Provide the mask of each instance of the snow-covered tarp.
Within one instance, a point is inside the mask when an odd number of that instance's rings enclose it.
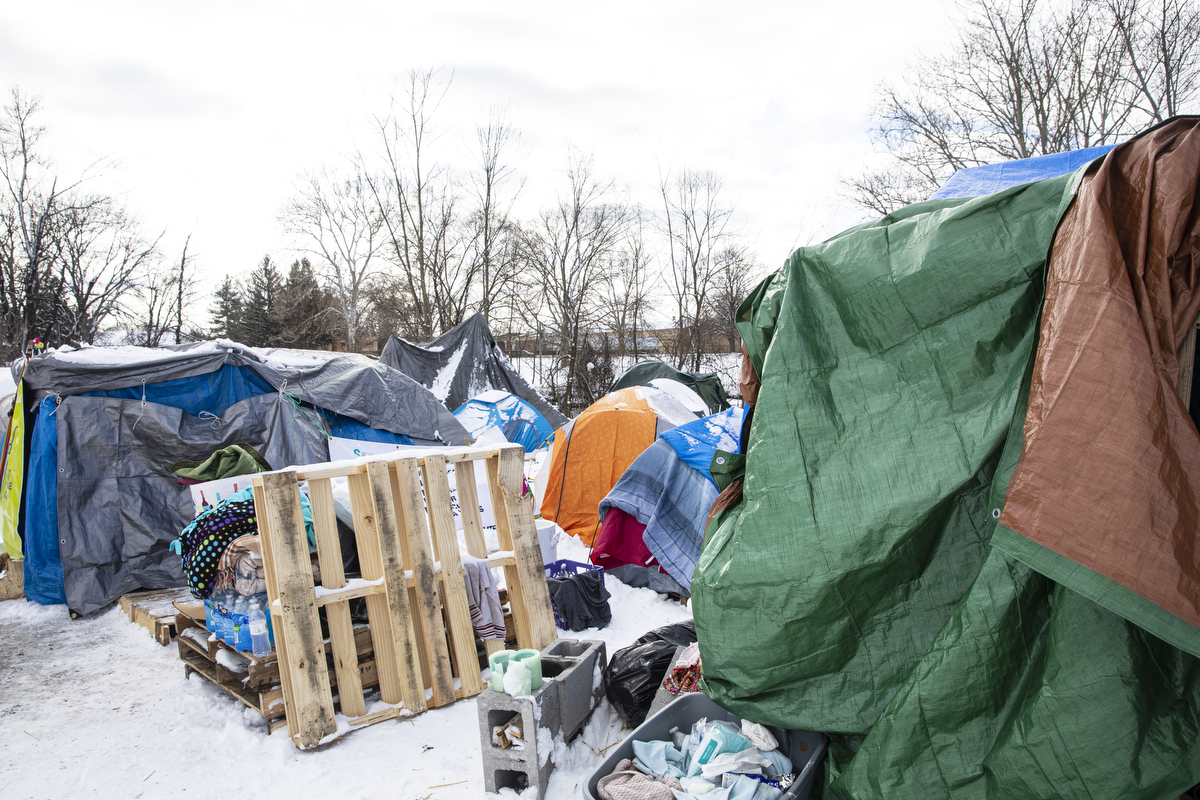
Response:
[[[391,335],[379,356],[381,362],[402,372],[430,389],[435,397],[451,409],[456,409],[469,400],[488,390],[499,390],[513,394],[532,404],[554,428],[560,428],[568,419],[521,376],[499,348],[482,314],[476,314],[428,344],[415,344]]]

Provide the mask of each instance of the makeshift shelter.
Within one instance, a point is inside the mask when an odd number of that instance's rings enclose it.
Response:
[[[488,429],[499,430],[509,442],[521,444],[529,454],[553,440],[554,429],[540,413],[528,402],[510,393],[497,390],[489,390],[471,399],[452,412],[473,438],[477,438]]]
[[[522,378],[498,347],[483,315],[477,313],[428,344],[415,344],[391,335],[379,356],[381,362],[402,372],[430,389],[438,400],[451,409],[457,408],[487,390],[498,390],[514,394],[529,403],[556,429],[566,423],[568,419]]]
[[[1072,173],[975,197],[921,202],[797,252],[740,307],[737,322],[761,384],[748,434],[743,495],[712,521],[691,587],[707,692],[731,711],[760,721],[831,734],[824,796],[840,798],[1172,798],[1200,780],[1200,567],[1195,559],[1200,495],[1200,437],[1177,393],[1178,351],[1200,308],[1200,119],[1169,121]]]
[[[663,431],[696,419],[695,415],[685,409],[670,395],[656,388],[635,386],[605,395],[556,432],[541,513],[544,518],[554,521],[567,532],[590,545],[599,526],[597,506],[629,466]]]
[[[659,360],[645,360],[636,363],[619,376],[608,391],[612,392],[632,386],[646,386],[656,379],[666,379],[685,385],[700,396],[707,406],[709,413],[716,413],[730,407],[725,390],[717,373],[688,373],[679,371]]]
[[[178,556],[168,552],[168,545],[195,514],[189,490],[169,470],[174,461],[205,459],[216,450],[237,443],[249,443],[275,467],[327,461],[329,436],[401,444],[466,444],[466,431],[426,389],[395,370],[358,355],[306,351],[258,350],[224,340],[162,349],[126,347],[52,351],[29,360],[22,384],[31,412],[26,426],[31,432],[23,516],[26,596],[42,604],[66,602],[73,614],[87,614],[138,588],[164,588],[184,585]]]
[[[592,561],[612,572],[625,566],[634,567],[639,573],[661,567],[679,586],[678,593],[689,594],[691,579],[703,545],[704,528],[709,509],[719,492],[709,469],[716,457],[723,463],[726,455],[737,454],[744,409],[734,408],[695,420],[663,432],[627,469],[599,505],[601,529],[592,551]],[[619,571],[616,576],[630,583]]]

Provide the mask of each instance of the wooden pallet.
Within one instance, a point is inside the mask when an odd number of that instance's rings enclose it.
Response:
[[[338,684],[342,712],[352,727],[415,714],[477,694],[484,688],[477,659],[446,470],[453,463],[469,553],[504,568],[519,646],[542,649],[557,636],[531,507],[522,497],[523,447],[515,445],[498,448],[453,448],[424,456],[398,457],[391,455],[352,465],[316,465],[295,471],[265,473],[252,479],[289,734],[299,748],[316,747],[337,733],[331,686]],[[364,596],[373,640],[380,696],[390,709],[367,715],[359,671],[354,669],[349,600]],[[346,582],[338,537],[330,479],[347,477],[362,579]],[[475,462],[483,462],[494,509],[500,552],[487,557],[475,485]],[[323,587],[314,587],[300,501],[300,481],[307,481]],[[334,669],[326,669],[320,649],[319,607],[325,607]],[[489,652],[504,646],[497,641],[488,645]],[[456,670],[462,688],[453,685]]]
[[[5,553],[0,553],[0,601],[12,599],[18,599],[24,597],[23,570],[23,558],[12,559]]]
[[[172,588],[168,589],[141,591],[124,595],[119,598],[119,603],[129,620],[147,629],[159,644],[168,646],[175,634],[177,608],[174,604],[178,601],[196,602],[187,588]]]
[[[185,675],[197,674],[211,682],[231,696],[259,712],[267,722],[269,734],[286,726],[284,704],[278,662],[275,651],[261,658],[235,650],[208,632],[201,622],[179,613],[176,620],[180,659],[185,663]],[[361,683],[365,688],[378,685],[370,631],[367,625],[356,625],[353,630]],[[331,643],[327,638],[323,644],[328,662],[331,652]],[[232,663],[238,663],[246,667],[235,671],[228,667]]]

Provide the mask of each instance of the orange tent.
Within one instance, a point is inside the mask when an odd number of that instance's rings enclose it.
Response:
[[[647,386],[636,386],[612,392],[599,400],[555,433],[549,476],[541,508],[543,518],[555,521],[560,527],[590,546],[599,528],[598,505],[633,461],[652,444],[660,433],[697,418],[674,398],[662,390]]]

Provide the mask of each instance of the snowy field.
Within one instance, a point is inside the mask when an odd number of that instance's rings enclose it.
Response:
[[[405,720],[392,720],[352,732],[319,752],[299,752],[282,731],[267,736],[260,716],[196,675],[186,680],[175,643],[163,648],[115,606],[90,618],[71,622],[64,606],[41,606],[21,600],[0,603],[0,793],[6,798],[112,798],[207,797],[449,800],[485,797],[476,704],[473,698]],[[614,619],[607,628],[559,635],[606,641],[609,655],[653,628],[691,618],[690,609],[646,589],[633,589],[606,577]],[[587,779],[609,749],[629,732],[604,700],[579,738],[556,753],[557,765],[546,796],[552,800],[582,797]],[[558,557],[585,562],[588,549],[575,538],[559,544]],[[517,797],[510,789],[498,796]]]

